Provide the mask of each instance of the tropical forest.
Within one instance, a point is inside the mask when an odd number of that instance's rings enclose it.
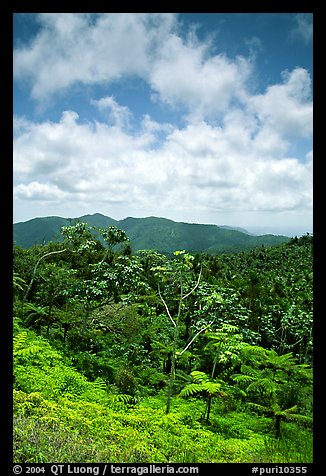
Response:
[[[154,249],[134,250],[125,231],[115,226],[99,228],[80,222],[73,225],[61,227],[61,239],[27,248],[14,244],[13,259],[13,437],[14,461],[18,463],[100,463],[308,463],[313,461],[312,441],[313,401],[313,270],[312,266],[313,236],[308,234],[274,245],[261,245],[245,251],[209,253],[177,249],[167,254]]]

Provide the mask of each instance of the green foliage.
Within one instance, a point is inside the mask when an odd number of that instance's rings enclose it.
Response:
[[[128,241],[128,237],[124,231],[114,226],[110,226],[106,229],[104,229],[100,228],[99,231],[111,251],[113,247],[124,242]]]
[[[312,460],[312,273],[312,237],[304,237],[276,247],[264,247],[244,253],[216,255],[194,255],[182,247],[168,257],[150,249],[132,255],[125,231],[115,228],[116,222],[106,224],[103,216],[94,217],[91,224],[64,222],[62,242],[35,246],[29,250],[14,246],[14,442],[15,462],[92,462],[109,460],[115,462],[308,462]],[[136,231],[138,224],[129,218],[124,225]],[[302,449],[298,443],[302,437]]]
[[[18,274],[14,272],[13,275],[13,288],[14,296],[18,294],[18,296],[20,292],[24,292],[26,289],[27,284],[25,280],[18,275]]]
[[[31,354],[17,364],[18,378],[15,383],[14,398],[14,461],[19,462],[97,462],[103,460],[115,462],[244,462],[256,461],[267,453],[266,445],[269,419],[242,413],[233,413],[228,416],[219,416],[214,413],[208,427],[200,422],[200,406],[192,399],[186,402],[176,399],[174,411],[165,416],[162,398],[157,395],[137,402],[132,396],[108,392],[108,387],[101,377],[90,383],[71,367],[67,361],[42,338],[23,331],[17,335],[15,342],[18,350],[29,341],[39,343],[38,360],[33,359]],[[209,383],[209,377],[201,372],[194,372],[193,377],[198,386]],[[289,446],[283,444],[284,448],[271,455],[280,461]],[[274,441],[270,437],[269,452]]]
[[[27,331],[21,331],[20,333],[13,338],[13,357],[22,356],[28,356],[29,354],[33,354],[41,350],[41,349],[38,345],[33,344],[26,346],[25,344],[27,335]]]

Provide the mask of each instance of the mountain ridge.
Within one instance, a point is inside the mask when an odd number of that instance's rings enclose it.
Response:
[[[163,253],[170,253],[178,249],[185,249],[190,252],[201,252],[212,253],[241,251],[263,245],[269,246],[287,242],[291,239],[287,236],[270,234],[262,235],[253,235],[241,228],[224,225],[190,223],[184,222],[178,222],[162,217],[151,216],[142,218],[128,217],[121,220],[116,220],[99,213],[93,213],[74,218],[65,218],[56,216],[40,217],[13,224],[13,236],[16,244],[25,248],[29,248],[36,244],[45,244],[51,241],[62,241],[60,230],[62,226],[68,226],[80,222],[84,222],[91,226],[106,228],[111,225],[124,230],[129,238],[134,252],[144,249],[154,249]]]

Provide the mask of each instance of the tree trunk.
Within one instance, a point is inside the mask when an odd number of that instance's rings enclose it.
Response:
[[[49,335],[49,332],[52,320],[52,303],[49,307],[49,310],[47,318],[47,335]]]
[[[275,432],[277,437],[280,438],[281,436],[281,416],[279,415],[275,415]]]
[[[69,326],[70,325],[66,323],[63,325],[64,331],[63,338],[63,342],[66,343],[66,339]]]
[[[163,365],[163,372],[167,374],[170,374],[171,370],[171,352],[169,352],[166,359],[164,360]]]
[[[190,313],[187,313],[185,317],[185,331],[184,340],[187,342],[189,340],[190,336],[190,332],[191,318]]]
[[[172,393],[174,381],[175,380],[176,360],[176,348],[178,336],[178,319],[177,321],[174,330],[173,346],[171,360],[171,367],[169,383],[168,390],[166,406],[166,414],[168,414],[170,410]]]
[[[209,421],[210,414],[211,408],[211,404],[212,396],[208,396],[206,403],[205,409],[202,418],[204,420],[206,420],[207,424]]]
[[[207,410],[206,421],[209,422],[210,413],[211,409],[211,404],[212,396],[209,396],[207,402]]]

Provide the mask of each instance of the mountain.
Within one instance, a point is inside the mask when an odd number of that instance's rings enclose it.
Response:
[[[258,236],[250,235],[246,230],[238,229],[233,229],[227,226],[223,226],[177,222],[164,218],[153,217],[141,218],[135,218],[129,217],[118,221],[98,213],[91,215],[85,215],[78,218],[46,217],[37,218],[24,222],[13,224],[13,235],[15,243],[25,248],[29,248],[36,244],[48,243],[50,241],[61,241],[60,227],[72,225],[78,222],[85,222],[92,226],[103,228],[110,226],[115,226],[125,231],[131,242],[133,252],[143,249],[155,249],[163,253],[171,253],[176,250],[184,249],[191,252],[204,252],[208,253],[229,252],[235,252],[250,249],[261,245],[270,246],[289,241],[289,237],[271,234]]]
[[[226,225],[219,225],[220,228],[230,229],[232,230],[236,230],[250,235],[254,235],[254,233],[251,233],[247,230],[241,227],[234,227]]]

